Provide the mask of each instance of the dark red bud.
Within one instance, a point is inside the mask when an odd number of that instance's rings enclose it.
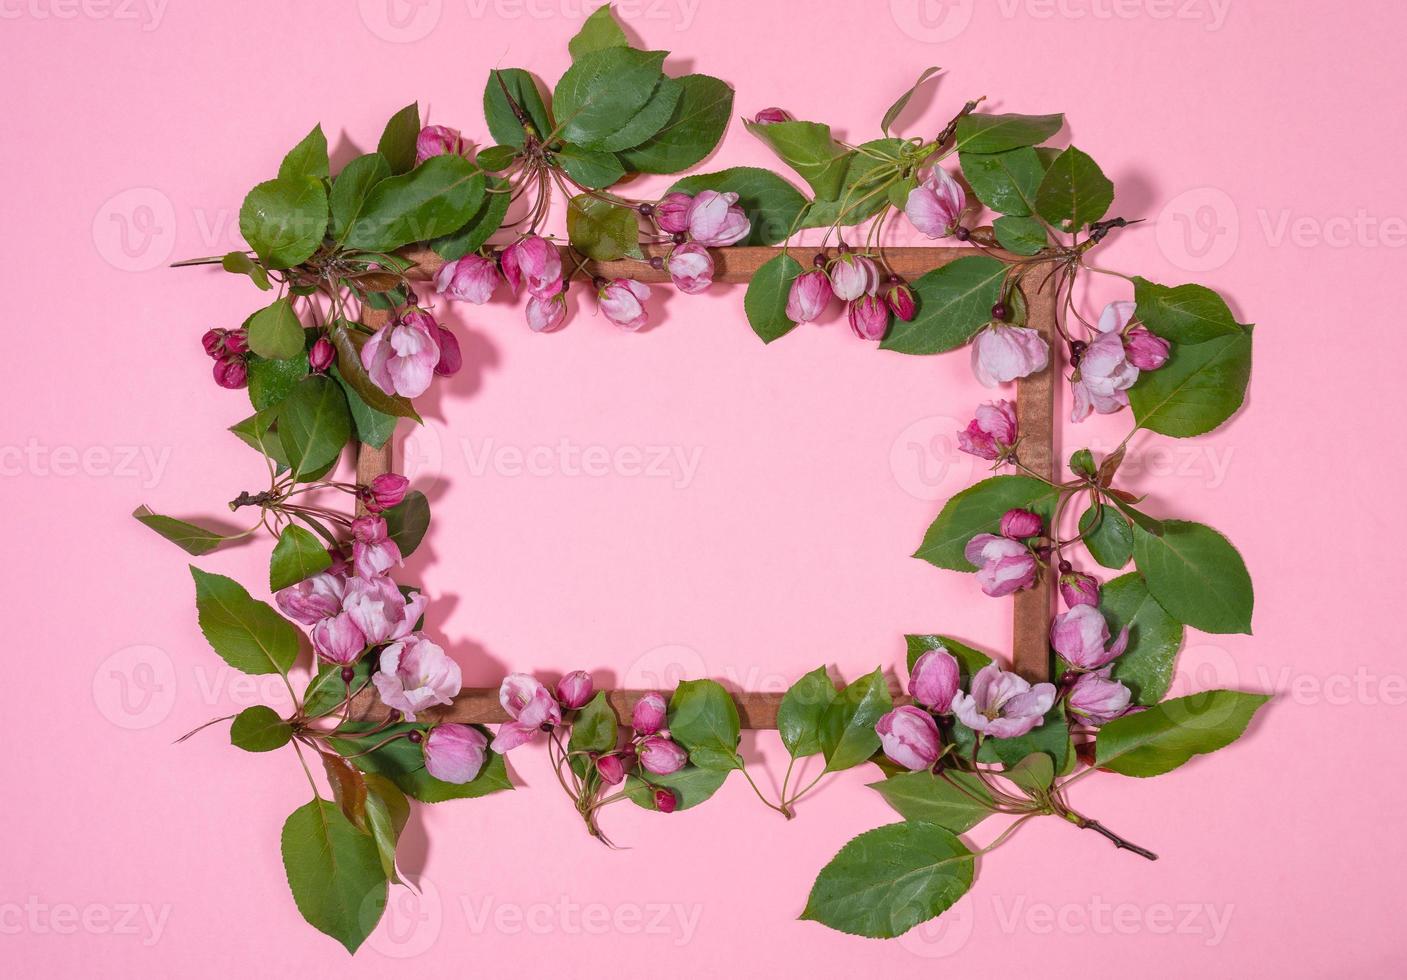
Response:
[[[311,370],[315,373],[323,373],[329,368],[335,358],[335,349],[330,340],[325,336],[317,339],[309,352],[309,361]]]

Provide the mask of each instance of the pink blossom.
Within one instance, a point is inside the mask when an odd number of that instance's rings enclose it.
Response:
[[[945,649],[937,648],[923,653],[914,663],[908,687],[909,692],[918,703],[940,712],[948,712],[953,697],[958,688],[960,669],[956,658]]]
[[[1112,666],[1100,670],[1080,674],[1067,696],[1067,708],[1069,713],[1097,727],[1128,713],[1132,694],[1125,685],[1111,679]]]
[[[734,244],[747,236],[751,229],[750,220],[737,204],[738,196],[735,192],[719,192],[711,190],[703,190],[696,195],[690,205],[686,215],[688,233],[692,240],[700,245],[720,247]]]
[[[477,728],[460,724],[448,723],[434,727],[423,743],[423,748],[426,770],[435,778],[448,783],[462,784],[472,782],[481,771],[486,761],[487,738]]]
[[[437,324],[437,334],[440,347],[440,356],[434,368],[434,374],[441,376],[453,376],[462,368],[462,354],[457,337],[447,328]]]
[[[937,726],[932,716],[922,709],[912,706],[902,706],[892,710],[880,718],[875,727],[885,755],[896,763],[912,771],[926,770],[933,766],[941,752],[941,742]]]
[[[688,754],[679,744],[662,735],[652,735],[642,740],[638,749],[640,763],[647,771],[659,775],[668,775],[681,769],[688,762]]]
[[[754,123],[765,124],[770,124],[790,121],[794,118],[786,110],[776,107],[769,107],[757,112],[754,118]]]
[[[1087,345],[1080,358],[1072,388],[1073,400],[1071,422],[1082,422],[1093,411],[1102,414],[1113,414],[1128,405],[1127,389],[1137,381],[1140,370],[1127,360],[1121,333],[1134,313],[1134,302],[1121,301],[1108,304],[1101,314],[1098,324],[1099,336]]]
[[[563,287],[561,257],[556,245],[536,235],[527,235],[505,248],[501,257],[502,273],[515,294],[524,282],[530,295],[545,300],[560,293]]]
[[[1050,628],[1051,644],[1066,662],[1074,667],[1089,670],[1102,667],[1121,655],[1127,647],[1129,631],[1126,625],[1111,644],[1109,628],[1105,617],[1095,605],[1080,604],[1055,617]]]
[[[1014,738],[1025,734],[1043,723],[1045,714],[1054,704],[1057,689],[1050,683],[1031,684],[1017,674],[1001,670],[996,664],[988,664],[973,677],[970,694],[959,692],[954,698],[951,708],[961,722],[974,731],[996,738]]]
[[[694,294],[704,291],[711,285],[714,273],[714,260],[706,247],[693,243],[687,243],[674,248],[667,259],[666,266],[676,287],[681,291],[688,294]]]
[[[429,386],[440,357],[437,323],[422,310],[410,310],[380,329],[362,346],[360,354],[362,365],[378,388],[386,393],[411,398],[421,395]]]
[[[365,637],[368,645],[373,646],[403,638],[410,634],[426,608],[428,600],[421,592],[412,591],[408,599],[388,576],[377,576],[373,578],[351,578],[346,583],[342,607]]]
[[[636,331],[647,322],[648,316],[643,304],[650,294],[649,287],[633,279],[619,278],[607,282],[597,291],[601,312],[614,324],[628,331]]]
[[[515,673],[504,677],[499,694],[500,703],[513,721],[501,725],[492,745],[494,751],[503,753],[535,739],[545,726],[554,727],[561,723],[561,709],[557,701],[543,685],[530,675]]]
[[[305,626],[312,626],[321,620],[336,614],[341,610],[346,577],[325,570],[277,592],[273,596],[278,606],[288,617]]]
[[[562,292],[545,300],[536,296],[530,297],[526,306],[526,317],[528,325],[533,332],[552,332],[562,326],[566,317],[566,293]]]
[[[973,419],[966,428],[957,434],[959,447],[962,451],[989,460],[997,460],[1007,455],[1016,442],[1018,431],[1016,407],[1012,402],[1003,399],[984,403],[975,410]]]
[[[421,129],[416,140],[416,157],[415,162],[417,166],[432,157],[440,155],[465,155],[467,148],[466,144],[458,130],[438,125],[430,125]]]
[[[1060,575],[1059,590],[1068,607],[1080,605],[1097,606],[1100,595],[1100,583],[1092,576],[1084,573],[1067,572]]]
[[[625,767],[620,756],[615,754],[599,756],[596,760],[596,769],[602,780],[609,785],[618,785],[625,777]]]
[[[667,705],[663,696],[656,692],[650,692],[637,701],[632,712],[632,727],[637,735],[648,736],[656,733],[664,726],[667,715]]]
[[[398,544],[389,538],[387,524],[383,517],[369,515],[353,520],[351,527],[353,538],[353,563],[357,577],[371,579],[383,574],[392,567],[403,563]]]
[[[816,269],[799,275],[792,283],[785,310],[786,317],[796,323],[810,322],[818,318],[830,303],[833,293],[829,279],[823,270]]]
[[[309,362],[310,370],[316,374],[321,374],[327,371],[335,359],[336,351],[331,341],[325,336],[319,336],[309,351]]]
[[[911,288],[903,282],[894,282],[885,292],[885,300],[894,316],[903,321],[911,321],[916,313],[916,302]]]
[[[848,318],[853,333],[862,340],[873,341],[882,340],[889,327],[889,309],[885,302],[876,296],[866,295],[850,303],[848,309]]]
[[[655,787],[653,791],[653,800],[656,808],[659,812],[667,814],[674,812],[678,804],[678,798],[673,790],[661,787]]]
[[[993,597],[1001,597],[1035,585],[1038,570],[1037,561],[1025,544],[1008,538],[990,534],[978,534],[969,541],[964,552],[967,561],[978,567],[977,582],[984,593]]]
[[[461,674],[459,666],[437,645],[420,633],[414,633],[387,646],[379,658],[379,670],[371,676],[384,705],[403,713],[407,721],[414,721],[416,713],[438,704],[450,704],[461,688]]]
[[[247,363],[242,355],[230,355],[216,361],[213,366],[212,373],[215,381],[220,387],[228,389],[241,389],[247,385],[248,375]]]
[[[594,687],[590,674],[582,670],[576,670],[564,675],[557,684],[555,691],[557,699],[563,707],[570,709],[580,709],[592,699]]]
[[[1000,522],[1000,531],[1003,536],[1016,540],[1034,537],[1042,534],[1044,527],[1043,519],[1040,515],[1028,510],[1017,508],[1013,508],[1004,513]]]
[[[500,280],[500,276],[495,262],[476,254],[471,254],[445,264],[435,276],[434,287],[437,292],[451,299],[470,302],[476,304],[484,304],[490,299]]]
[[[681,192],[671,192],[654,205],[654,215],[655,221],[660,230],[669,234],[687,233],[689,227],[688,214],[694,199],[692,195]]]
[[[1125,339],[1126,357],[1132,365],[1142,371],[1150,371],[1159,369],[1166,363],[1171,348],[1167,340],[1154,334],[1142,326],[1137,326],[1128,331]]]
[[[359,492],[359,497],[369,512],[376,514],[396,506],[402,502],[409,486],[409,480],[404,476],[393,473],[385,473],[377,476]]]
[[[366,638],[349,614],[344,612],[321,620],[314,625],[310,633],[312,644],[316,653],[323,661],[346,666],[356,661],[367,648]]]
[[[989,388],[1024,377],[1045,368],[1048,362],[1049,350],[1047,343],[1036,330],[1026,327],[1019,327],[1001,323],[993,323],[979,333],[972,344],[972,365],[974,373],[980,383]]]
[[[924,177],[921,183],[910,191],[905,206],[905,214],[916,229],[928,237],[933,239],[951,236],[957,229],[961,214],[966,204],[965,193],[956,180],[940,167],[934,167]]]
[[[844,252],[831,262],[828,270],[834,295],[845,303],[873,293],[877,290],[879,283],[879,271],[873,260],[853,252]]]

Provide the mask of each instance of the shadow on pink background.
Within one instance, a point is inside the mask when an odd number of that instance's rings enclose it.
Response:
[[[1401,13],[1389,6],[1199,0],[1029,0],[807,4],[640,0],[619,7],[636,39],[736,85],[738,115],[777,103],[859,140],[925,65],[948,72],[904,117],[911,133],[933,133],[967,97],[988,94],[992,110],[1068,113],[1070,138],[1100,161],[1120,189],[1115,212],[1151,219],[1102,248],[1101,264],[1167,282],[1198,281],[1226,291],[1240,317],[1260,324],[1250,410],[1210,437],[1184,442],[1140,436],[1124,469],[1153,494],[1150,511],[1211,522],[1241,547],[1258,585],[1254,637],[1188,635],[1176,691],[1232,686],[1277,694],[1243,743],[1155,781],[1097,778],[1080,784],[1075,805],[1163,855],[1151,866],[1054,820],[1035,823],[983,863],[975,889],[938,924],[889,942],[854,939],[796,920],[816,871],[854,834],[892,819],[860,769],[831,779],[787,825],[733,779],[707,807],[666,818],[617,806],[605,819],[622,852],[587,839],[537,748],[513,757],[520,792],[419,810],[402,850],[422,896],[395,889],[387,919],[354,960],[296,916],[277,853],[279,826],[309,791],[291,756],[239,753],[218,727],[175,747],[184,730],[256,702],[285,703],[281,685],[226,670],[197,633],[185,557],[126,516],[140,502],[179,515],[217,514],[240,489],[258,489],[263,464],[223,429],[248,413],[244,395],[215,388],[198,337],[209,326],[236,326],[258,301],[248,284],[212,271],[167,270],[167,261],[236,248],[239,200],[317,120],[341,152],[373,142],[389,112],[418,98],[431,119],[484,139],[480,100],[488,68],[522,66],[551,81],[564,67],[581,0],[363,0],[359,3],[91,3],[27,0],[0,7],[5,87],[0,252],[8,311],[0,420],[9,681],[0,858],[0,962],[9,976],[235,976],[257,961],[285,975],[385,976],[388,969],[587,977],[610,971],[769,977],[1022,970],[1060,976],[1368,976],[1403,966],[1395,882],[1407,853],[1393,823],[1407,796],[1392,774],[1407,698],[1397,631],[1396,479],[1403,343],[1393,295],[1403,254]],[[903,632],[948,632],[991,650],[1009,644],[1009,604],[982,598],[970,579],[907,558],[942,500],[981,476],[950,436],[982,398],[965,359],[876,355],[836,321],[763,348],[747,329],[736,287],[668,300],[659,327],[630,337],[583,310],[559,336],[532,336],[506,304],[454,311],[472,366],[434,399],[427,427],[400,446],[407,471],[435,503],[435,533],[411,565],[433,597],[429,627],[464,666],[466,684],[494,684],[506,669],[595,669],[601,681],[640,688],[706,675],[749,690],[776,690],[821,663],[850,679],[878,664],[901,667]],[[256,587],[265,576],[265,543],[198,562]],[[775,161],[736,125],[705,169]],[[1109,449],[1125,432],[1127,416],[1065,434],[1065,448]],[[786,762],[774,733],[744,741],[764,788]],[[582,474],[571,461],[622,451],[644,461]]]

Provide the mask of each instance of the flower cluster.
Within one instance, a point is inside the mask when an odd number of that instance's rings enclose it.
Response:
[[[385,393],[411,399],[425,393],[435,375],[452,376],[462,367],[462,357],[457,339],[452,332],[435,321],[428,312],[417,306],[409,306],[398,312],[393,320],[376,331],[362,346],[360,356],[362,365],[373,382]]]
[[[966,559],[977,568],[976,579],[983,592],[990,596],[999,597],[1032,587],[1036,583],[1040,566],[1038,549],[1030,542],[1044,534],[1044,524],[1040,515],[1023,509],[1011,509],[1004,514],[1000,523],[1000,534],[981,533],[973,537],[966,546],[964,553]]]
[[[203,335],[201,342],[204,350],[213,360],[213,378],[220,387],[238,389],[247,386],[248,371],[247,364],[249,350],[246,330],[242,328],[231,330],[220,328],[212,328]]]
[[[1112,414],[1129,405],[1127,392],[1138,379],[1141,371],[1155,371],[1166,363],[1171,349],[1168,342],[1140,325],[1134,325],[1135,303],[1127,301],[1109,303],[1102,312],[1090,342],[1074,341],[1071,345],[1071,362],[1076,368],[1072,378],[1072,422],[1081,422],[1092,413]]]
[[[867,255],[851,251],[843,245],[839,255],[830,260],[823,255],[816,256],[813,269],[796,277],[790,288],[785,312],[788,319],[796,323],[811,322],[819,318],[835,298],[847,304],[847,317],[854,335],[864,340],[877,341],[883,338],[889,327],[891,314],[905,321],[912,320],[917,310],[912,290],[896,276],[883,277],[875,260]]]

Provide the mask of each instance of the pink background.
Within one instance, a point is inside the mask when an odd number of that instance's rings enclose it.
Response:
[[[208,326],[235,326],[258,300],[249,284],[212,271],[168,271],[166,261],[236,248],[240,197],[319,119],[344,160],[408,100],[481,139],[481,91],[490,66],[521,66],[555,80],[582,0],[462,0],[143,5],[27,0],[2,7],[4,169],[0,245],[9,317],[0,388],[10,694],[0,822],[0,963],[10,975],[228,976],[263,962],[284,975],[384,976],[398,958],[420,970],[593,977],[615,969],[750,977],[1008,969],[1068,976],[1380,975],[1403,963],[1397,881],[1407,853],[1395,820],[1406,802],[1396,750],[1407,698],[1395,622],[1399,442],[1379,435],[1401,415],[1403,335],[1392,296],[1404,247],[1401,13],[1394,5],[1185,0],[815,3],[637,0],[622,11],[636,39],[736,85],[738,115],[777,103],[859,140],[923,66],[949,69],[905,117],[910,133],[933,133],[967,97],[988,93],[994,110],[1068,112],[1071,138],[1100,161],[1120,189],[1115,212],[1151,220],[1111,241],[1100,262],[1166,282],[1200,281],[1221,289],[1260,331],[1250,410],[1208,439],[1138,439],[1125,471],[1154,493],[1151,511],[1212,522],[1241,547],[1258,585],[1254,637],[1189,635],[1176,688],[1239,687],[1277,695],[1241,745],[1158,780],[1090,779],[1075,803],[1163,856],[1151,866],[1054,820],[1037,822],[982,864],[977,886],[941,924],[888,943],[853,939],[795,919],[816,871],[854,834],[892,819],[859,770],[831,779],[786,825],[734,778],[706,808],[667,818],[617,806],[605,822],[625,849],[612,853],[586,839],[536,747],[513,756],[520,792],[418,810],[402,853],[424,896],[395,891],[390,914],[355,960],[298,919],[276,853],[280,824],[309,794],[291,753],[253,757],[231,748],[221,727],[173,746],[191,726],[262,700],[282,705],[279,684],[226,670],[197,634],[184,556],[127,518],[138,502],[181,515],[216,514],[239,489],[259,489],[263,464],[222,429],[248,413],[245,395],[215,389],[197,339]],[[670,299],[660,327],[628,337],[584,309],[558,336],[532,336],[506,303],[454,312],[471,366],[431,398],[429,426],[403,446],[407,468],[437,508],[432,542],[410,564],[433,597],[429,625],[464,666],[466,683],[495,683],[505,669],[595,669],[601,681],[641,687],[695,675],[771,691],[822,662],[847,677],[901,661],[903,631],[945,631],[992,650],[1009,643],[1009,604],[983,598],[969,579],[907,559],[942,499],[979,477],[950,434],[984,396],[962,357],[877,356],[836,321],[764,349],[745,327],[739,288]],[[268,542],[199,560],[262,591]],[[705,169],[774,162],[737,125]],[[744,741],[764,787],[780,775],[785,753],[770,732]],[[1127,415],[1064,437],[1107,450],[1128,426]],[[594,476],[561,464],[568,453],[625,452]],[[670,453],[666,468],[637,473],[631,450]]]

